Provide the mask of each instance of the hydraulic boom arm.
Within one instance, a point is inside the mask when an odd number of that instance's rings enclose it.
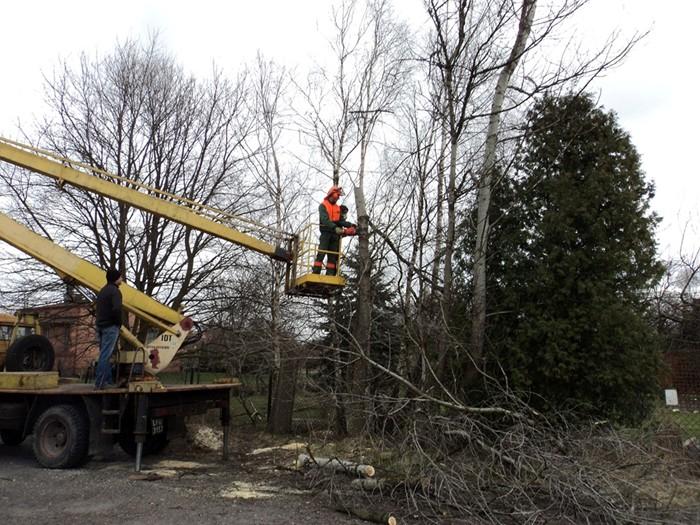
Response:
[[[346,281],[340,275],[324,276],[311,273],[313,261],[320,249],[310,238],[308,229],[305,235],[295,235],[269,227],[213,207],[122,177],[107,172],[98,168],[58,156],[50,152],[0,137],[0,160],[10,163],[56,180],[60,186],[67,184],[131,206],[212,235],[286,263],[286,291],[291,294],[318,297],[327,297],[341,290]]]
[[[321,276],[310,273],[311,263],[305,260],[316,256],[316,250],[302,247],[300,237],[268,227],[218,209],[107,172],[94,167],[67,159],[46,151],[0,137],[0,160],[54,179],[61,185],[67,184],[134,207],[217,237],[287,263],[287,291],[299,295],[326,297],[342,288],[345,280],[339,276]],[[144,344],[123,327],[121,335],[146,355],[143,361],[147,372],[156,373],[166,368],[194,325],[191,320],[150,297],[127,285],[122,285],[123,304],[128,311],[163,331],[160,336]],[[54,269],[61,277],[71,279],[97,292],[104,284],[104,274],[102,270],[0,213],[0,239],[10,244]],[[261,237],[272,238],[274,242],[266,242]],[[243,232],[240,228],[253,232],[256,236]]]
[[[244,220],[226,212],[158,190],[79,163],[60,158],[60,163],[51,153],[40,150],[0,137],[0,159],[13,164],[55,179],[61,184],[65,183],[129,205],[229,241],[266,255],[274,259],[291,263],[291,254],[288,249],[274,245],[242,232],[229,224],[234,220]],[[283,232],[279,232],[284,241],[291,241],[292,235]],[[100,174],[100,177],[86,172],[87,171]],[[116,182],[121,182],[130,186],[122,185]],[[82,171],[73,166],[86,170]]]

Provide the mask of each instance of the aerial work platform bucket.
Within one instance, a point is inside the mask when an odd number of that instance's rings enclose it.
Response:
[[[293,249],[294,259],[288,270],[286,282],[286,293],[291,295],[326,298],[340,293],[345,285],[345,280],[341,273],[342,263],[342,243],[337,253],[319,249],[318,237],[319,237],[317,224],[309,223],[295,236]],[[314,263],[318,253],[331,254],[337,254],[337,260],[336,275],[326,275],[327,269],[325,263],[320,273],[313,273]]]

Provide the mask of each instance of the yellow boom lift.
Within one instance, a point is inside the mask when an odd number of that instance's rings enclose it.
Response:
[[[296,235],[275,230],[221,210],[107,172],[82,163],[63,158],[46,151],[0,137],[0,160],[10,163],[56,180],[60,185],[67,184],[137,208],[212,235],[286,263],[286,292],[293,295],[320,297],[328,297],[340,291],[346,282],[342,275],[330,276],[312,273],[312,263],[318,249],[311,227]],[[161,335],[147,344],[140,343],[134,335],[123,328],[122,335],[141,355],[140,359],[132,355],[123,355],[120,360],[128,362],[143,362],[147,372],[155,374],[167,367],[194,325],[190,319],[129,286],[122,286],[125,309],[161,330]],[[10,244],[54,269],[62,278],[72,280],[95,291],[104,285],[104,271],[39,235],[0,212],[0,239]],[[262,240],[263,236],[275,239],[276,244]]]
[[[230,415],[230,396],[236,384],[178,385],[163,386],[157,382],[129,381],[126,388],[94,390],[88,385],[61,383],[55,372],[40,372],[50,368],[48,359],[38,359],[48,341],[40,335],[36,322],[18,317],[16,321],[7,317],[4,325],[15,324],[32,333],[22,337],[8,336],[5,346],[0,345],[0,371],[9,364],[19,370],[0,373],[0,437],[4,446],[16,446],[30,434],[34,435],[34,454],[38,462],[48,468],[67,468],[80,465],[91,455],[118,442],[124,450],[136,456],[136,470],[140,470],[142,455],[160,451],[183,415],[202,413],[211,408],[220,408],[224,438],[223,455],[227,458]],[[143,210],[207,233],[286,263],[286,292],[293,295],[327,297],[340,291],[345,283],[343,277],[312,274],[312,264],[318,248],[310,229],[301,234],[293,235],[267,228],[215,208],[170,194],[74,161],[0,137],[0,160],[52,178],[61,185],[68,184]],[[121,290],[125,309],[159,330],[159,335],[143,343],[123,327],[121,336],[129,342],[132,349],[118,354],[120,368],[128,370],[130,380],[135,367],[154,375],[166,368],[194,327],[190,318],[123,283]],[[0,239],[54,269],[62,277],[97,292],[105,283],[104,270],[75,255],[0,212]],[[272,243],[260,239],[263,233],[276,241]]]

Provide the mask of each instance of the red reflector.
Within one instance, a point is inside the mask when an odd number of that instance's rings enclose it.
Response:
[[[180,326],[183,330],[188,331],[192,330],[194,323],[190,317],[185,317],[179,322]]]

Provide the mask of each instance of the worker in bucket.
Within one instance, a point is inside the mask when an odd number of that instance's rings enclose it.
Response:
[[[96,325],[100,349],[96,373],[95,389],[114,388],[110,359],[116,347],[122,323],[122,295],[119,287],[123,280],[121,271],[109,268],[106,272],[107,283],[99,292],[96,299]]]
[[[348,229],[352,232],[348,233],[343,232],[341,236],[355,235],[357,226],[355,224],[348,221],[347,220],[348,207],[344,205],[340,205],[340,220],[336,221],[336,225],[345,229]]]
[[[319,206],[319,228],[320,232],[319,247],[313,267],[313,273],[320,274],[323,267],[323,262],[327,255],[326,270],[326,275],[335,276],[337,272],[337,262],[341,236],[349,236],[357,234],[355,226],[345,220],[341,215],[341,207],[337,201],[343,194],[342,188],[338,186],[332,186]],[[347,224],[347,226],[340,225]]]

